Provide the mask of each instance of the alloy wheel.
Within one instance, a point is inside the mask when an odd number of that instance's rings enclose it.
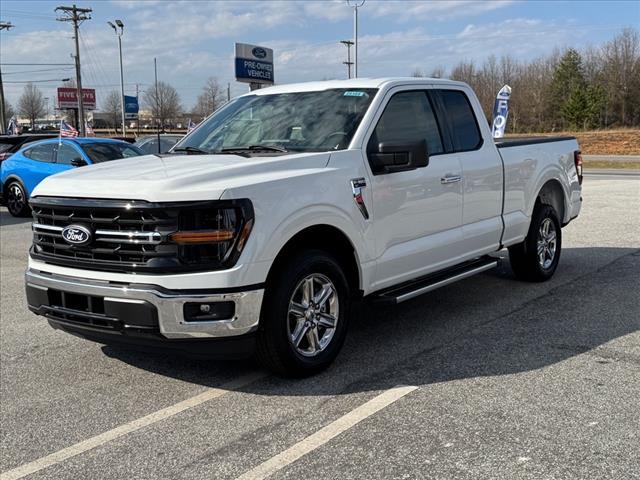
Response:
[[[313,357],[324,351],[329,345],[335,333],[339,315],[339,300],[337,290],[332,281],[324,275],[315,273],[307,276],[296,287],[289,303],[287,318],[288,337],[291,344],[298,354],[307,357]]]
[[[537,252],[539,265],[544,269],[548,269],[552,264],[555,258],[557,242],[556,239],[557,237],[555,225],[551,218],[545,218],[542,222],[538,231],[537,244]]]

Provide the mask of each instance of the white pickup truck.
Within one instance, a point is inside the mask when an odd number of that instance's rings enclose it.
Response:
[[[496,266],[499,259],[489,255],[508,247],[511,265],[518,279],[540,282],[553,276],[561,253],[561,228],[578,215],[581,207],[582,161],[575,138],[544,138],[495,142],[476,96],[466,84],[447,80],[397,78],[315,82],[266,88],[239,97],[214,113],[168,153],[99,164],[49,177],[36,188],[30,201],[34,222],[26,289],[30,311],[45,316],[53,327],[103,343],[116,342],[172,348],[196,354],[243,356],[255,351],[263,363],[280,374],[298,376],[315,373],[331,363],[343,345],[354,301],[397,303]]]

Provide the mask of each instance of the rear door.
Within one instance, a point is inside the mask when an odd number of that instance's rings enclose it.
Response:
[[[463,195],[462,226],[463,241],[462,250],[467,258],[485,254],[498,249],[503,226],[502,221],[503,171],[502,162],[493,141],[484,141],[484,137],[491,139],[491,135],[480,106],[471,90],[459,87],[443,87],[434,92],[439,117],[444,119],[445,128],[451,144],[451,155],[456,157],[461,164],[462,172],[461,182]]]
[[[369,165],[371,172],[372,212],[375,235],[377,263],[373,289],[379,289],[418,277],[447,265],[459,252],[459,244],[461,239],[462,201],[462,184],[454,179],[462,177],[459,157],[445,153],[446,146],[441,133],[441,129],[435,117],[433,103],[426,87],[417,89],[413,86],[394,88],[388,92],[382,109],[378,112],[367,135],[367,154],[373,151],[372,147],[378,143],[396,144],[411,143],[426,139],[429,153],[429,165],[410,171],[374,174]]]

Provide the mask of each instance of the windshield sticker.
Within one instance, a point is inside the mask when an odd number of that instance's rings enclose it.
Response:
[[[366,95],[365,92],[355,91],[345,91],[343,95],[344,96],[358,97],[362,97]]]

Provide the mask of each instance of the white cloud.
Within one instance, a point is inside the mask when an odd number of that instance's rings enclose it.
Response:
[[[127,11],[120,16],[126,23],[123,39],[125,83],[139,82],[144,87],[153,81],[153,58],[158,57],[159,78],[175,85],[188,108],[192,105],[207,76],[217,76],[221,82],[233,81],[233,41],[256,41],[274,49],[276,82],[286,82],[345,77],[346,48],[337,41],[350,35],[351,11],[342,0],[297,2],[293,1],[179,2],[138,2],[119,0],[114,5]],[[359,42],[360,75],[373,76],[409,75],[415,67],[427,72],[439,65],[450,67],[462,59],[482,60],[491,54],[499,55],[509,53],[526,59],[551,51],[555,46],[567,44],[578,35],[585,35],[584,31],[568,30],[564,21],[560,23],[519,18],[493,23],[483,23],[475,16],[506,6],[508,2],[470,2],[466,1],[402,2],[368,0],[361,10],[364,28]],[[95,17],[81,26],[83,75],[85,85],[98,88],[98,101],[119,84],[117,40],[112,30],[106,26],[105,19]],[[3,62],[70,63],[73,44],[70,26],[53,23],[55,29],[3,35],[1,49]],[[468,25],[438,36],[423,20],[441,20],[469,16]],[[4,85],[8,98],[15,104],[23,85]],[[232,83],[234,92],[246,91],[246,86]],[[377,33],[380,18],[385,25],[385,33]],[[41,84],[52,97],[54,85]],[[313,40],[307,39],[306,30],[313,31]],[[135,87],[128,84],[127,92],[132,93]],[[420,21],[406,25],[411,18]]]

